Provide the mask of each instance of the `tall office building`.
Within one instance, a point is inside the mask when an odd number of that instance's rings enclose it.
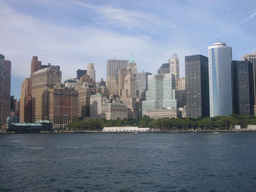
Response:
[[[53,124],[53,128],[64,128],[67,124],[71,123],[78,118],[78,91],[73,89],[74,88],[66,88],[63,84],[59,84],[49,89],[49,110],[48,108],[49,114],[49,119]]]
[[[95,82],[92,80],[94,79],[88,76],[90,75],[86,74],[81,77],[80,78],[80,82],[78,88],[78,116],[81,117],[89,117],[90,115],[90,99],[91,95],[95,92]]]
[[[210,117],[220,116],[224,115],[228,116],[232,114],[232,92],[231,71],[232,53],[232,49],[224,43],[218,42],[213,45],[208,47],[209,69],[209,85],[210,107]]]
[[[89,63],[87,66],[87,73],[89,76],[89,77],[93,79],[93,82],[95,82],[96,78],[96,72],[94,68],[94,64],[93,63]]]
[[[210,115],[209,112],[209,86],[208,65],[208,58],[204,56],[200,55],[194,55],[190,56],[186,56],[185,59],[185,67],[186,99],[186,113],[187,117],[198,118],[196,117],[201,116],[206,117]]]
[[[32,93],[31,96],[29,90],[30,82],[30,78],[25,78],[22,83],[21,87],[20,104],[20,114],[19,112],[20,118],[20,123],[24,123],[26,122],[31,123],[32,121]]]
[[[6,122],[7,117],[9,116],[10,110],[10,100],[11,82],[11,61],[7,60],[5,60],[5,56],[0,54],[0,126],[4,125]]]
[[[253,114],[254,96],[254,88],[253,71],[253,67],[252,63],[246,60],[242,61],[232,61],[232,70],[233,90],[233,102],[234,100],[233,112],[236,114]]]
[[[118,92],[118,88],[115,77],[111,77],[111,76],[107,78],[106,83],[106,87],[108,88],[109,92],[109,94],[114,95],[116,95]]]
[[[132,73],[132,71],[131,70],[127,70],[128,72],[124,80],[124,87],[122,91],[122,95],[120,101],[121,101],[127,106],[128,110],[128,119],[140,118],[141,116],[141,104],[140,100],[137,96],[136,87],[136,75]]]
[[[178,60],[177,54],[173,54],[173,57],[168,61],[170,62],[168,62],[170,66],[169,65],[170,69],[170,73],[175,75],[175,80],[178,80],[179,78],[179,58]]]
[[[31,62],[31,75],[35,72],[41,69],[41,61],[38,61],[38,56],[33,56]]]
[[[94,89],[90,87],[86,86],[81,86],[78,90],[78,116],[83,118],[85,117],[89,117],[90,115],[90,98],[93,93],[94,93]]]
[[[26,122],[31,123],[32,121],[32,93],[33,81],[32,76],[36,71],[50,67],[50,64],[46,65],[42,65],[41,62],[42,61],[39,61],[37,56],[33,56],[31,62],[31,71],[30,78],[26,78],[22,83],[21,89],[20,104],[20,123],[22,123]]]
[[[107,80],[110,77],[114,77],[117,84],[118,86],[118,70],[121,69],[126,69],[127,67],[127,65],[129,61],[127,60],[107,60]]]
[[[157,70],[157,74],[160,75],[161,74],[165,74],[170,73],[170,64],[168,63],[163,63],[159,69]]]
[[[242,60],[246,60],[252,63],[253,69],[253,73],[254,89],[254,115],[256,115],[256,50],[253,51],[255,52],[248,54],[247,54],[241,57]]]
[[[84,70],[78,69],[76,73],[76,78],[79,79],[81,78],[79,77],[81,77],[86,74],[87,74],[87,70]]]
[[[128,63],[127,64],[127,70],[132,72],[132,74],[136,75],[137,73],[137,66],[135,61],[133,57],[133,53],[132,52]]]
[[[122,90],[123,92],[124,86],[125,78],[129,71],[126,69],[119,69],[118,72],[118,83],[119,81],[118,86],[118,95],[121,96],[122,94]]]
[[[176,81],[175,90],[176,88],[176,94],[177,106],[178,108],[183,107],[186,105],[186,96],[185,81],[185,77],[181,78],[177,80]]]
[[[54,87],[56,85],[61,83],[61,74],[60,67],[58,66],[49,66],[49,67],[39,70],[33,73],[32,78],[32,122],[36,122],[36,121],[49,119],[49,110],[48,112],[49,106],[49,89]]]
[[[143,101],[147,100],[146,99],[146,91],[148,91],[148,76],[151,75],[152,75],[152,73],[144,72],[140,73],[137,73],[136,79],[137,83],[137,90],[139,98]]]
[[[177,106],[177,102],[175,98],[175,76],[172,74],[163,74],[161,75],[149,75],[148,78],[148,91],[146,91],[146,101],[142,101],[142,115],[144,115],[146,111],[152,110],[161,109],[175,109],[176,111]]]

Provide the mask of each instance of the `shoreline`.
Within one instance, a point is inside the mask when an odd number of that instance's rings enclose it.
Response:
[[[246,129],[240,129],[236,130],[232,129],[218,130],[220,129],[210,130],[202,130],[198,129],[194,130],[190,129],[192,130],[178,130],[160,131],[155,131],[137,132],[133,132],[135,131],[129,132],[112,132],[94,131],[81,130],[77,131],[66,131],[68,130],[60,131],[49,131],[33,132],[35,134],[49,134],[74,133],[224,133],[241,132],[256,132],[256,130]],[[18,132],[16,133],[14,132],[0,131],[0,134],[22,134],[33,133],[31,132]]]

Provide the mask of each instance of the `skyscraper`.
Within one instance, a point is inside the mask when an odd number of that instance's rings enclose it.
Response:
[[[168,63],[163,63],[159,69],[157,70],[157,74],[160,75],[161,74],[165,74],[170,73],[170,64]]]
[[[0,126],[5,124],[6,122],[7,117],[9,116],[10,110],[10,99],[11,81],[11,61],[5,59],[4,55],[1,55],[0,53]]]
[[[38,61],[38,56],[33,56],[31,62],[31,75],[35,72],[41,69],[41,61]]]
[[[31,123],[32,121],[32,89],[33,85],[32,76],[35,72],[41,69],[50,67],[50,63],[49,65],[42,65],[40,60],[39,62],[37,56],[33,56],[31,62],[31,71],[30,78],[26,78],[22,83],[21,89],[20,104],[20,123],[28,122]]]
[[[143,101],[147,100],[146,99],[146,92],[148,89],[148,76],[151,75],[152,75],[152,73],[144,72],[140,73],[137,73],[136,79],[137,83],[137,89],[139,98]]]
[[[132,72],[132,75],[133,73],[136,77],[137,73],[137,66],[135,61],[133,57],[133,53],[132,52],[128,63],[127,64],[127,70]]]
[[[252,115],[253,114],[254,96],[254,89],[253,72],[253,68],[252,63],[246,60],[242,61],[232,61],[232,70],[233,90],[233,102],[234,100],[233,112],[237,114],[248,114]]]
[[[56,85],[61,83],[61,74],[60,67],[58,66],[49,66],[49,67],[39,70],[33,73],[32,78],[32,83],[33,81],[32,88],[32,122],[36,122],[36,121],[49,119],[49,110],[48,112],[49,106],[49,89],[54,87]]]
[[[84,70],[78,69],[76,73],[77,73],[76,78],[79,79],[81,78],[79,77],[81,77],[86,74],[87,74],[87,70]]]
[[[126,69],[127,67],[127,63],[130,61],[126,60],[107,60],[107,80],[110,77],[114,77],[118,87],[118,70],[121,69]]]
[[[78,91],[73,89],[74,88],[66,88],[63,84],[59,84],[49,89],[49,96],[48,101],[49,105],[48,107],[49,119],[53,124],[53,128],[64,128],[65,125],[71,123],[78,118]]]
[[[175,109],[177,108],[177,102],[175,98],[175,76],[172,74],[163,74],[161,75],[149,75],[148,78],[148,91],[146,91],[146,101],[142,101],[142,116],[146,112],[150,110],[161,109],[166,109],[170,108]]]
[[[116,82],[115,77],[111,77],[111,76],[107,78],[106,83],[106,87],[108,88],[109,92],[109,94],[114,95],[116,95],[118,92],[118,87]]]
[[[92,80],[94,79],[88,76],[90,75],[86,74],[81,77],[80,76],[80,81],[78,87],[78,116],[83,118],[85,117],[89,117],[90,115],[90,99],[91,95],[95,92],[95,82]]]
[[[241,57],[242,60],[246,60],[252,63],[253,69],[253,73],[254,89],[254,115],[256,115],[256,50],[253,51],[255,52],[248,54],[247,54]]]
[[[205,117],[210,115],[209,112],[209,86],[208,65],[208,58],[204,56],[200,55],[194,55],[190,56],[186,56],[185,59],[185,67],[186,99],[186,113],[187,117],[198,118],[196,117],[201,116]]]
[[[126,69],[119,69],[118,72],[118,83],[119,81],[118,86],[118,95],[121,96],[122,94],[122,92],[124,88],[124,82],[125,78],[129,71]]]
[[[208,47],[209,67],[209,85],[210,107],[210,117],[226,115],[228,116],[232,114],[232,92],[231,73],[232,51],[231,47],[225,45],[225,43],[219,42],[213,45]]]
[[[93,79],[93,82],[95,82],[96,78],[96,72],[94,68],[94,64],[93,63],[89,63],[87,66],[87,73],[89,76],[89,77]]]
[[[182,78],[181,78],[177,80],[176,80],[175,84],[176,83],[175,87],[176,93],[177,106],[178,108],[183,107],[186,105],[186,96],[185,81],[185,77],[184,77]]]
[[[31,95],[29,91],[30,87],[30,78],[25,78],[27,79],[24,79],[21,85],[20,105],[20,123],[31,122],[32,122],[32,92]]]
[[[173,54],[173,57],[168,61],[170,62],[168,62],[170,66],[169,65],[170,69],[170,73],[175,75],[175,80],[178,80],[179,78],[179,58],[178,60],[177,54]]]

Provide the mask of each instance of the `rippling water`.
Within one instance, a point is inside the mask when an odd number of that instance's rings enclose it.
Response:
[[[96,134],[0,134],[0,191],[256,191],[256,133],[182,133],[178,134],[166,133],[113,133],[100,133]]]

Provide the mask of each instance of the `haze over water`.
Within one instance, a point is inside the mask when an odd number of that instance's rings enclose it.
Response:
[[[0,191],[254,191],[256,187],[256,133],[183,133],[179,134],[163,133],[118,133],[114,134],[104,133],[100,134],[0,134]]]

